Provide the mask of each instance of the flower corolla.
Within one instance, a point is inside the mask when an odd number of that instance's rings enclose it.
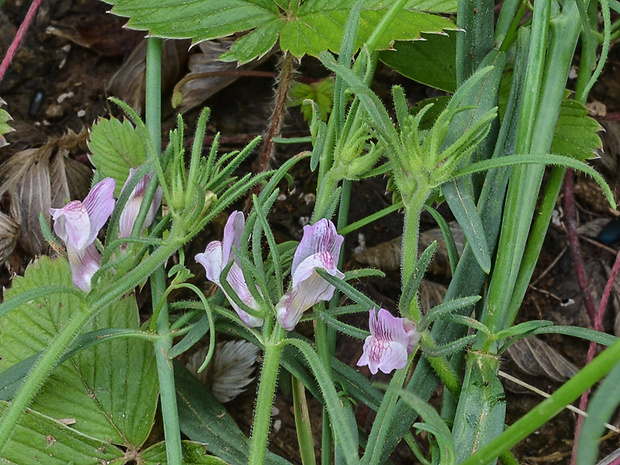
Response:
[[[415,323],[407,319],[392,316],[390,312],[381,308],[378,313],[372,308],[369,318],[369,324],[370,334],[365,341],[362,355],[357,363],[358,366],[368,366],[372,374],[376,374],[380,370],[388,375],[393,369],[401,369],[405,367],[409,356],[419,341],[420,336],[416,329]]]
[[[319,268],[323,269],[332,276],[342,279],[345,275],[337,269],[337,265],[341,247],[344,240],[343,236],[337,234],[336,228],[332,222],[326,219],[321,219],[312,226],[308,225],[303,228],[303,235],[294,255],[291,272],[292,280],[291,289],[280,300],[276,306],[276,313],[279,324],[286,330],[293,330],[305,311],[320,301],[326,301],[332,298],[335,287],[326,281],[315,271]]]
[[[249,314],[238,305],[228,294],[220,282],[220,276],[225,268],[233,261],[226,278],[226,280],[239,299],[250,308],[259,311],[260,307],[250,292],[244,278],[243,273],[233,247],[240,249],[242,237],[245,226],[245,219],[243,213],[235,210],[229,217],[224,229],[223,241],[212,241],[207,245],[204,253],[200,253],[195,256],[195,260],[202,265],[205,269],[207,279],[217,285],[222,291],[244,324],[249,327],[257,327],[263,325],[263,319]]]
[[[130,236],[141,207],[147,188],[154,173],[148,173],[142,177],[131,193],[119,218],[119,237],[122,238]],[[162,187],[158,186],[153,196],[152,201],[142,225],[140,233],[144,232],[152,223],[161,204],[162,198]],[[133,177],[134,177],[137,170],[130,168],[129,174],[122,191],[125,190]]]
[[[72,273],[72,280],[76,287],[88,293],[91,289],[91,278],[101,266],[101,256],[95,244],[95,240],[99,232],[110,216],[114,208],[115,202],[114,198],[115,180],[111,178],[105,178],[93,187],[85,199],[81,201],[73,200],[60,209],[51,208],[50,213],[54,222],[54,230],[58,237],[66,243],[67,253]]]

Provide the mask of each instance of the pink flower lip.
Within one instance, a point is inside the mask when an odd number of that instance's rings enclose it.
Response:
[[[66,243],[67,253],[72,272],[73,283],[81,290],[89,292],[91,288],[91,278],[100,267],[101,257],[94,243],[99,232],[110,216],[115,206],[114,194],[115,182],[114,178],[105,178],[93,187],[83,202],[75,200],[70,202],[60,209],[51,208],[50,213],[54,222],[54,230],[58,237]]]
[[[416,328],[414,323],[406,319],[392,316],[390,312],[381,308],[378,313],[372,308],[369,317],[370,336],[366,338],[363,349],[363,353],[356,366],[368,366],[373,375],[380,371],[387,374],[396,369],[401,369],[405,367],[409,356],[419,341],[420,335],[416,332]]]
[[[225,296],[244,324],[249,327],[257,327],[263,325],[263,319],[252,315],[245,311],[227,294],[220,281],[222,272],[231,261],[235,261],[229,270],[226,280],[240,300],[250,308],[259,311],[260,307],[252,295],[246,283],[240,266],[237,262],[233,247],[239,249],[245,225],[245,219],[242,212],[236,211],[230,215],[225,227],[222,241],[212,241],[206,247],[204,252],[196,255],[195,260],[202,265],[205,269],[207,279],[219,286]]]
[[[119,220],[119,237],[129,237],[133,229],[135,222],[140,211],[146,190],[152,178],[153,173],[148,173],[142,177],[131,193],[121,213]],[[140,233],[144,232],[153,222],[156,214],[161,204],[163,192],[161,186],[158,186],[155,192],[150,206],[141,229]],[[129,175],[122,190],[126,188],[137,171],[136,169],[130,168]]]
[[[331,275],[341,279],[344,278],[344,274],[337,269],[337,264],[344,237],[337,234],[337,230],[332,222],[326,219],[322,219],[313,225],[304,227],[302,238],[294,255],[291,272],[292,276],[292,287],[280,300],[276,306],[276,316],[278,321],[283,328],[290,331],[294,329],[305,311],[321,301],[331,300],[335,288],[322,278],[315,270],[321,268]]]

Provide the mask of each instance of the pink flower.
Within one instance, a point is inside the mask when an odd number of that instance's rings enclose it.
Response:
[[[379,369],[384,373],[389,374],[392,370],[404,368],[407,363],[408,355],[412,353],[421,336],[416,331],[415,323],[403,318],[394,317],[386,309],[379,309],[378,316],[374,308],[370,311],[369,324],[371,335],[366,338],[363,349],[363,353],[356,366],[368,365],[372,374],[376,374]]]
[[[320,301],[326,301],[331,299],[335,288],[322,278],[315,270],[319,268],[326,270],[331,275],[342,279],[345,275],[336,268],[342,243],[344,239],[337,231],[332,222],[326,219],[322,219],[313,225],[304,227],[302,239],[299,244],[294,256],[291,270],[292,280],[291,290],[282,297],[276,306],[277,319],[281,326],[287,330],[293,330],[305,311]]]
[[[149,173],[142,177],[131,193],[127,202],[121,213],[119,220],[119,237],[123,238],[130,236],[142,204],[146,190],[151,180],[153,173]],[[151,225],[161,204],[162,198],[162,189],[160,185],[154,193],[153,198],[140,232],[141,233]],[[124,190],[134,175],[137,170],[130,168],[129,175],[122,190]]]
[[[225,227],[222,241],[213,241],[208,244],[204,252],[196,255],[195,260],[202,265],[205,269],[207,279],[216,284],[224,293],[233,308],[247,327],[257,327],[263,325],[263,319],[250,315],[235,303],[220,284],[220,276],[230,261],[234,261],[228,273],[226,280],[240,300],[253,310],[260,310],[260,306],[252,296],[246,283],[237,258],[232,247],[240,248],[243,231],[245,227],[245,220],[242,212],[236,211],[230,215]]]
[[[67,253],[72,272],[72,279],[75,286],[88,293],[91,288],[91,278],[100,267],[101,257],[94,242],[99,232],[110,216],[114,208],[115,202],[114,198],[115,180],[111,178],[106,178],[94,186],[83,202],[77,201],[71,201],[61,209],[51,208],[50,213],[54,221],[54,230],[60,239],[66,243]]]

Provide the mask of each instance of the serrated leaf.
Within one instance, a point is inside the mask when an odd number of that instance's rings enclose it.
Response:
[[[11,438],[3,449],[0,463],[20,465],[25,464],[48,464],[71,463],[83,465],[99,465],[103,463],[111,464],[117,461],[123,463],[124,452],[117,448],[110,445],[107,441],[97,439],[84,435],[65,425],[29,408],[24,414],[15,429]],[[8,406],[8,402],[0,402],[0,415],[3,415]]]
[[[268,52],[278,40],[281,50],[290,52],[295,56],[314,55],[327,50],[335,52],[339,50],[348,16],[354,2],[350,0],[308,0],[292,5],[274,0],[208,0],[171,3],[167,0],[152,0],[147,3],[140,0],[106,0],[113,5],[112,13],[131,18],[126,26],[140,30],[147,30],[154,36],[174,38],[190,38],[195,42],[223,37],[242,31],[251,31],[235,43],[231,50],[222,59],[244,63]],[[422,32],[441,32],[445,30],[455,30],[456,26],[447,18],[422,12],[420,7],[430,8],[434,11],[453,8],[453,2],[442,2],[438,4],[428,2],[412,2],[403,9],[378,42],[377,49],[388,49],[395,40],[416,40]],[[389,2],[378,0],[367,0],[362,11],[357,40],[358,46],[367,40],[390,6]]]
[[[399,73],[411,79],[431,87],[453,93],[456,88],[456,34],[444,35],[428,34],[423,40],[412,42],[396,42],[393,50],[381,52],[379,56],[381,61],[395,69]]]
[[[72,418],[76,420],[73,428],[90,436],[103,439],[115,444],[138,447],[146,440],[153,424],[157,401],[157,376],[152,348],[148,342],[140,340],[117,339],[85,349],[57,367],[43,386],[32,404],[32,408],[53,418]],[[0,319],[0,371],[5,369],[45,349],[58,333],[58,329],[67,321],[80,303],[76,295],[52,294],[23,304]],[[72,286],[70,269],[67,260],[41,257],[28,267],[24,276],[15,278],[12,286],[5,294],[5,299],[29,290],[53,284]],[[138,329],[139,324],[137,307],[133,296],[128,296],[100,312],[98,316],[84,327],[84,332],[110,327]]]
[[[456,13],[457,9],[457,0],[411,0],[405,4],[405,8],[408,8],[435,13]]]
[[[113,177],[116,181],[115,196],[118,197],[131,168],[137,168],[146,161],[146,149],[141,137],[129,121],[121,121],[115,118],[99,120],[92,128],[88,145],[91,152],[90,158],[102,178]]]
[[[205,445],[197,442],[187,441],[182,441],[183,465],[226,465],[226,462],[214,456],[206,455],[206,449]],[[167,464],[166,448],[164,442],[160,442],[145,450],[141,455],[144,465],[162,465]]]
[[[6,110],[0,109],[0,148],[5,146],[9,144],[4,137],[4,135],[15,130],[7,123],[13,119],[10,114]],[[0,106],[7,104],[4,100],[0,98]]]
[[[597,134],[602,128],[598,122],[592,118],[588,116],[588,110],[586,106],[574,100],[566,99],[562,102],[559,114],[550,151],[557,154],[566,155],[577,159],[583,161],[594,158],[597,150],[603,146],[600,138]]]

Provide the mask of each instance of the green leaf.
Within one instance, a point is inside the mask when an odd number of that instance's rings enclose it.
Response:
[[[13,119],[10,114],[6,110],[0,109],[0,148],[5,146],[9,144],[4,137],[4,135],[15,130],[7,123]],[[4,100],[0,98],[0,106],[7,104]]]
[[[457,221],[461,227],[475,257],[480,267],[485,273],[489,273],[491,266],[491,258],[482,220],[479,215],[472,195],[465,179],[456,179],[443,184],[442,189],[445,197]]]
[[[620,381],[620,363],[616,365],[598,387],[588,406],[586,418],[579,436],[579,441],[577,451],[577,463],[584,465],[591,465],[595,464],[599,453],[599,441],[605,430],[605,422],[611,421],[610,420],[620,402],[620,391],[618,388]]]
[[[327,50],[338,52],[348,16],[354,2],[350,0],[310,0],[286,3],[275,0],[209,0],[178,2],[171,2],[167,0],[105,0],[114,5],[112,12],[121,16],[129,17],[128,27],[140,30],[147,30],[154,36],[173,38],[191,38],[195,42],[227,36],[242,31],[250,31],[237,41],[221,59],[243,63],[265,54],[279,41],[280,49],[291,53],[295,56],[314,55]],[[395,40],[418,40],[422,32],[438,33],[447,30],[455,30],[456,26],[448,18],[423,12],[424,7],[434,11],[442,10],[451,11],[454,6],[452,1],[433,2],[412,1],[401,12],[378,42],[377,49],[388,49]],[[381,0],[366,0],[362,13],[356,42],[358,47],[367,40],[391,5]]]
[[[99,120],[92,128],[88,145],[92,154],[90,158],[102,178],[111,177],[116,179],[115,196],[118,197],[127,178],[130,168],[137,168],[146,161],[146,149],[140,135],[128,120],[122,122],[115,118]]]
[[[380,60],[393,68],[401,74],[413,80],[432,87],[452,93],[456,90],[456,34],[444,35],[430,34],[425,36],[423,41],[405,42],[399,41],[394,44],[394,50],[382,51],[379,55]]]
[[[324,78],[315,83],[307,84],[297,82],[293,83],[289,92],[289,100],[287,107],[296,106],[300,106],[306,120],[310,123],[312,116],[312,108],[311,104],[305,100],[310,100],[316,103],[316,110],[321,121],[325,121],[331,111],[332,101],[332,96],[334,89],[334,78]]]
[[[174,368],[180,424],[182,432],[192,440],[207,444],[206,449],[229,463],[248,463],[249,441],[222,405],[182,364],[175,362]],[[266,464],[289,464],[289,462],[269,452],[266,457]]]
[[[139,337],[144,338],[145,333],[134,330],[118,328],[110,328],[106,329],[93,331],[80,335],[76,340],[71,349],[62,356],[58,362],[59,364],[67,360],[84,348],[104,342],[115,338],[132,337]],[[10,400],[15,394],[17,390],[42,353],[32,355],[13,365],[0,373],[0,400]]]
[[[324,404],[329,414],[331,425],[332,423],[336,447],[340,447],[343,453],[347,463],[351,464],[355,463],[359,463],[358,454],[358,432],[350,426],[355,423],[352,410],[348,404],[341,401],[336,391],[330,374],[318,355],[310,345],[304,341],[290,338],[286,340],[287,343],[294,346],[303,354],[307,361],[321,388],[323,396]]]
[[[65,362],[57,366],[34,400],[32,408],[53,418],[75,418],[72,428],[90,436],[103,439],[111,443],[137,447],[146,440],[153,424],[157,401],[157,380],[152,346],[146,341],[122,339],[112,340],[84,349]],[[0,370],[4,370],[44,350],[71,316],[76,307],[81,304],[75,295],[54,294],[37,298],[20,306],[0,319]],[[24,276],[15,278],[12,287],[4,293],[7,298],[53,283],[71,286],[71,274],[67,260],[41,257],[28,267]],[[84,327],[83,333],[111,327],[133,329],[139,329],[138,313],[134,296],[129,295],[100,312],[98,316]]]
[[[440,463],[447,465],[454,464],[456,455],[453,440],[449,429],[444,421],[433,407],[412,392],[399,389],[391,388],[414,410],[425,420],[425,423],[418,423],[414,424],[415,427],[432,433],[436,437],[440,452]],[[387,385],[380,385],[385,388],[390,389]]]
[[[504,330],[503,330],[496,334],[496,339],[499,339],[509,337],[515,337],[520,338],[524,337],[528,335],[533,331],[540,328],[553,325],[553,322],[546,320],[531,320],[526,322],[520,323]]]
[[[594,158],[598,149],[602,149],[602,143],[598,133],[602,128],[599,123],[588,115],[588,110],[586,106],[574,100],[566,99],[562,102],[559,114],[550,151],[555,153],[572,157],[582,161]]]
[[[71,463],[83,465],[99,465],[103,463],[124,463],[124,452],[115,447],[111,446],[109,442],[87,436],[53,419],[29,408],[24,414],[15,429],[11,438],[3,449],[0,462],[4,464],[48,464]],[[8,406],[8,402],[0,402],[0,415],[4,415]]]
[[[226,462],[216,457],[204,454],[206,449],[205,445],[197,442],[187,441],[182,441],[183,465],[226,465]],[[141,455],[144,465],[162,465],[167,464],[167,460],[165,442],[160,442],[145,450]]]

